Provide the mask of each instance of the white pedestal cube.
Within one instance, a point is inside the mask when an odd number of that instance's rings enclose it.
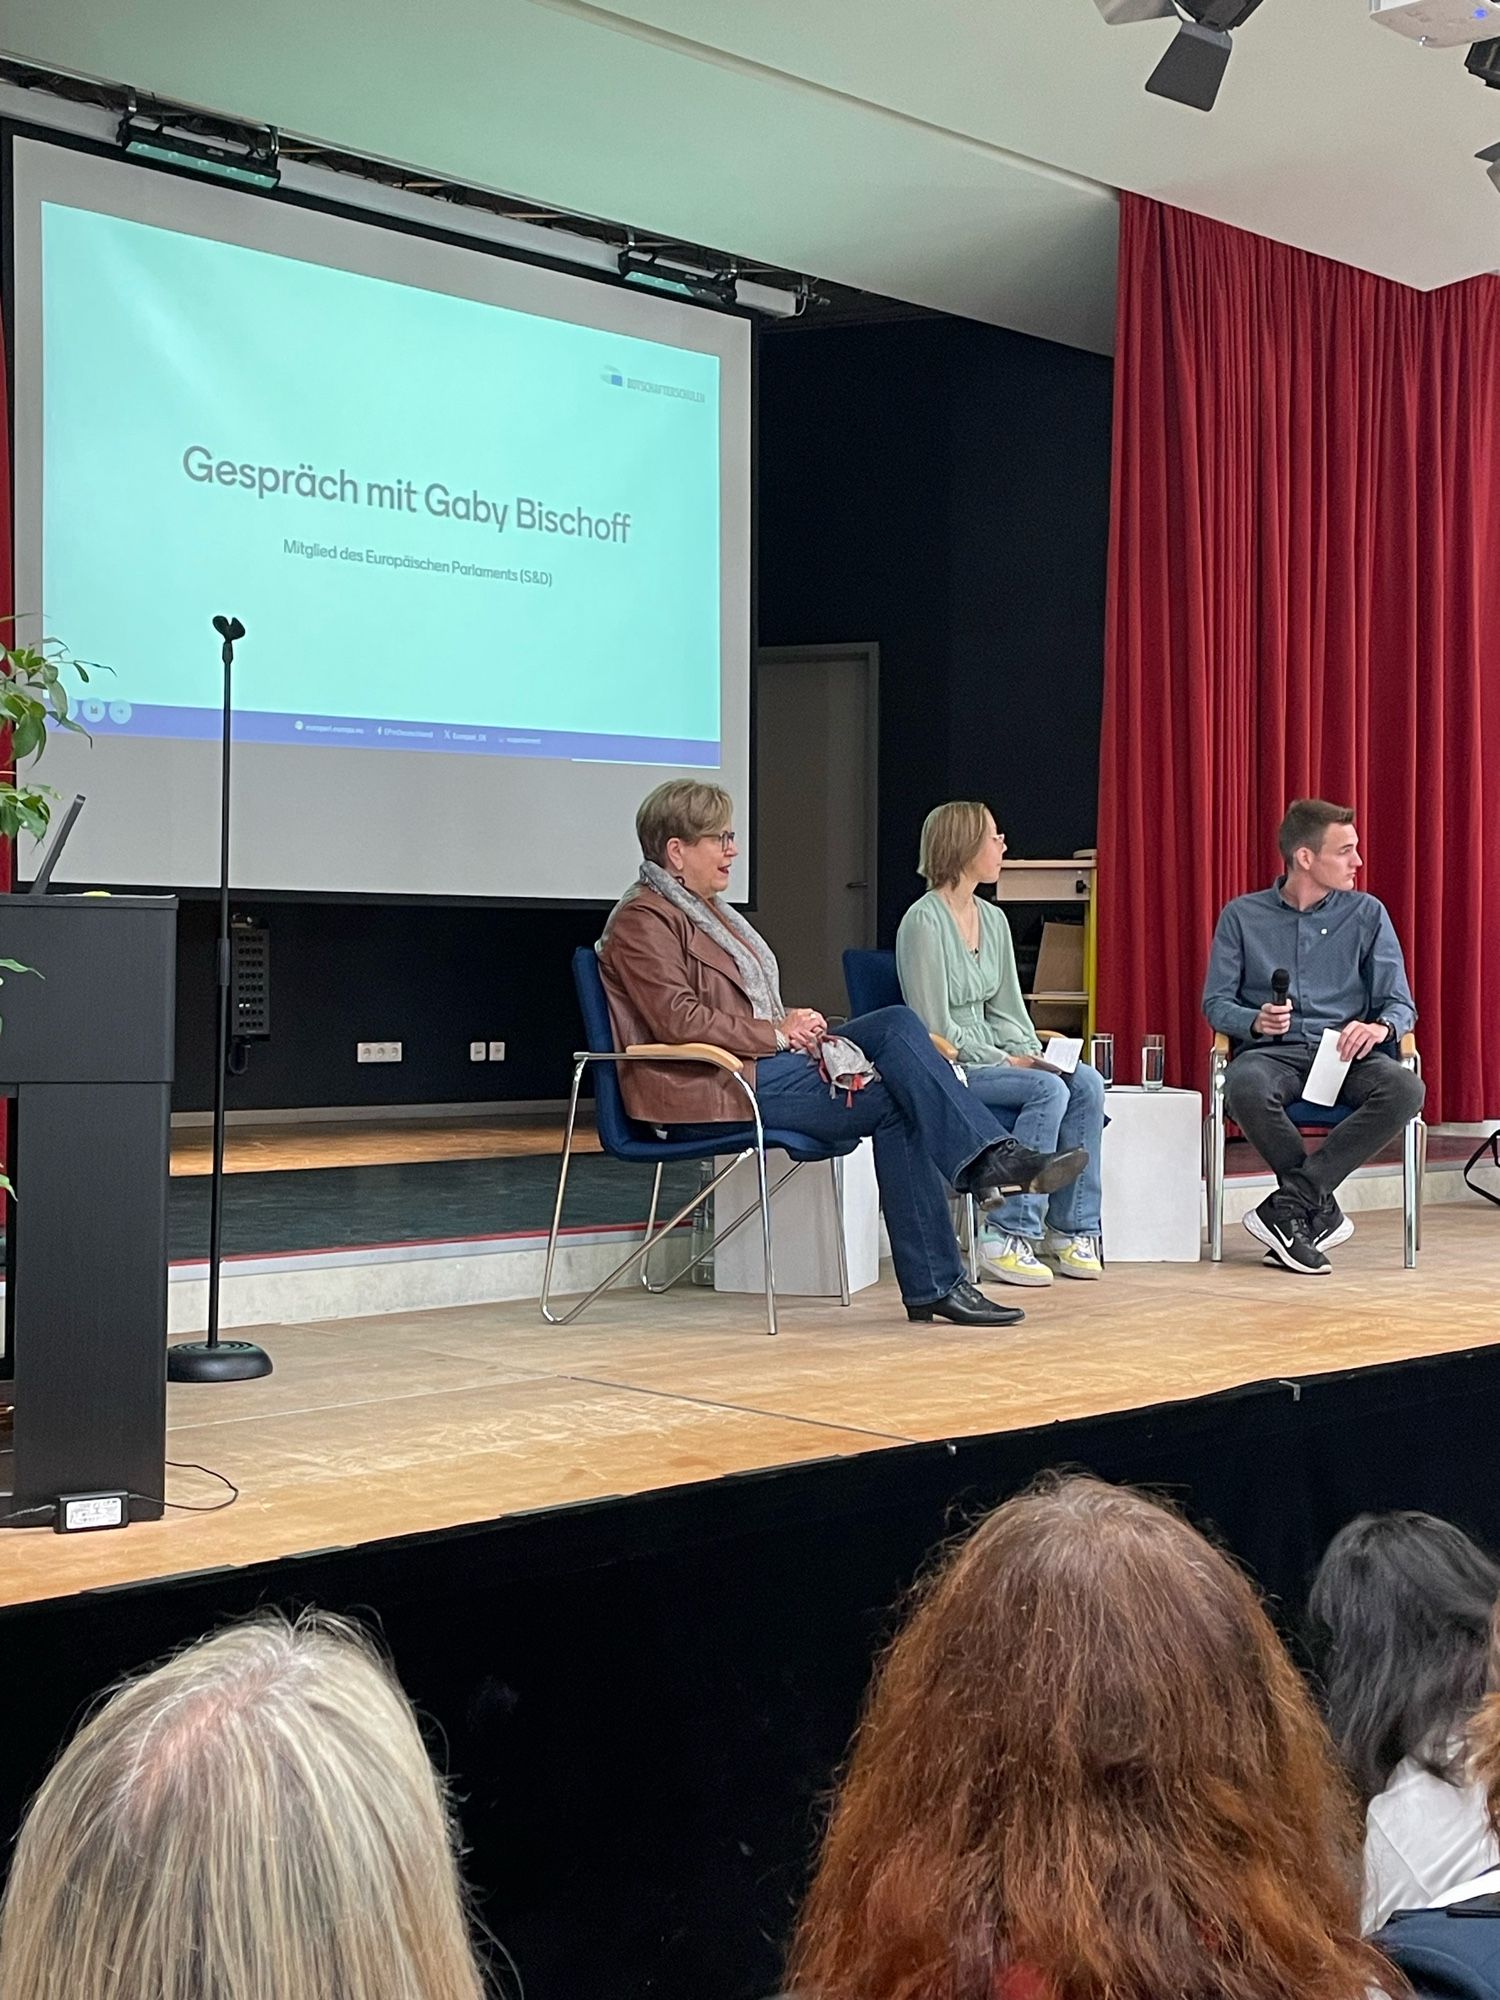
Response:
[[[1108,1263],[1198,1261],[1201,1254],[1202,1175],[1202,1098],[1196,1091],[1117,1086],[1105,1093],[1105,1110],[1109,1120],[1103,1135],[1102,1218],[1105,1256]]]
[[[771,1203],[772,1255],[777,1294],[839,1297],[835,1202],[830,1168],[825,1164],[806,1165]],[[731,1174],[714,1195],[717,1240],[714,1257],[714,1289],[729,1292],[764,1292],[764,1266],[760,1222],[756,1215],[724,1242],[723,1231],[757,1201],[757,1170],[752,1156]],[[851,1295],[878,1282],[880,1221],[872,1142],[866,1138],[843,1162],[845,1244]],[[767,1154],[768,1179],[773,1187],[792,1164],[783,1151],[773,1148]],[[722,1170],[728,1158],[719,1158],[715,1164]]]

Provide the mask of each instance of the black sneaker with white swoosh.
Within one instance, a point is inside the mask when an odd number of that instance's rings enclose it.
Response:
[[[1284,1268],[1298,1275],[1325,1275],[1331,1272],[1331,1263],[1312,1237],[1313,1219],[1299,1202],[1280,1189],[1243,1217],[1244,1227],[1273,1254]]]

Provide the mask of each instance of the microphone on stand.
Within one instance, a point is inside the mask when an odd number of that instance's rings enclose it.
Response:
[[[260,1345],[246,1340],[220,1340],[225,1131],[227,1116],[226,1089],[230,1041],[230,990],[232,974],[230,907],[230,851],[233,718],[232,677],[235,643],[246,636],[242,620],[230,615],[215,615],[211,625],[222,641],[223,703],[221,746],[219,919],[216,953],[217,1002],[206,1326],[205,1340],[170,1344],[167,1354],[167,1376],[170,1381],[207,1383],[252,1379],[272,1373],[272,1359]]]
[[[1285,1006],[1290,990],[1290,972],[1284,968],[1278,968],[1273,971],[1271,982],[1272,1004],[1277,1007]],[[1271,1039],[1279,1043],[1285,1041],[1285,1035],[1277,1035]]]

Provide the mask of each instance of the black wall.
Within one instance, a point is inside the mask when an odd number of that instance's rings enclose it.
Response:
[[[917,838],[924,813],[947,797],[979,796],[990,802],[1017,855],[1062,856],[1094,843],[1109,501],[1112,365],[1109,360],[970,322],[938,318],[842,329],[773,330],[761,342],[760,639],[765,645],[876,640],[881,645],[881,934],[886,943],[914,893]]]
[[[551,1099],[564,1094],[580,1032],[568,966],[573,948],[598,938],[605,910],[539,911],[430,905],[259,903],[236,898],[234,911],[267,923],[271,939],[272,1036],[251,1047],[247,1073],[229,1080],[230,1109]],[[217,900],[184,901],[179,921],[176,1107],[205,1110],[212,1103]],[[355,1046],[361,1040],[400,1040],[404,1057],[399,1065],[358,1065]],[[508,1053],[502,1063],[470,1063],[468,1044],[504,1039]]]
[[[847,328],[779,327],[762,336],[759,396],[759,638],[764,645],[875,640],[881,645],[881,932],[886,941],[914,892],[916,838],[924,812],[947,796],[990,799],[1017,854],[1065,854],[1094,841],[1110,451],[1111,367],[1107,360],[965,321],[933,319]],[[602,912],[236,902],[272,925],[273,1042],[255,1048],[247,1076],[230,1080],[231,1109],[521,1099],[561,1096],[577,1028],[567,957],[598,933]],[[202,1110],[212,1101],[213,906],[186,904],[181,925],[177,1108]],[[400,1066],[357,1066],[357,1040],[402,1040]],[[469,1040],[507,1040],[505,1064],[469,1064]]]

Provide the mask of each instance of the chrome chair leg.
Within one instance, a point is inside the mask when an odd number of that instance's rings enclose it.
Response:
[[[1415,1268],[1419,1237],[1421,1150],[1418,1129],[1420,1121],[1413,1117],[1403,1130],[1402,1192],[1403,1196],[1403,1262],[1406,1269]]]
[[[767,1324],[767,1334],[774,1337],[778,1332],[773,1269],[770,1199],[764,1135],[757,1112],[755,1149],[757,1172],[759,1205],[761,1218]]]
[[[842,1156],[834,1156],[830,1160],[835,1232],[839,1278],[839,1294],[842,1306],[848,1307],[851,1301],[845,1229],[844,1198],[844,1162]]]
[[[570,1163],[580,1089],[586,1063],[581,1060],[575,1063],[560,1162],[558,1183],[545,1260],[540,1305],[543,1318],[554,1325],[563,1323],[550,1310],[551,1286]]]
[[[1211,1063],[1209,1112],[1205,1122],[1205,1173],[1210,1261],[1222,1262],[1225,1188],[1225,1150],[1224,1065],[1215,1058]]]
[[[664,1167],[664,1162],[658,1161],[655,1168],[646,1229],[648,1239],[654,1236]],[[640,1283],[648,1292],[655,1289],[650,1282],[649,1253],[641,1260],[639,1272]]]

